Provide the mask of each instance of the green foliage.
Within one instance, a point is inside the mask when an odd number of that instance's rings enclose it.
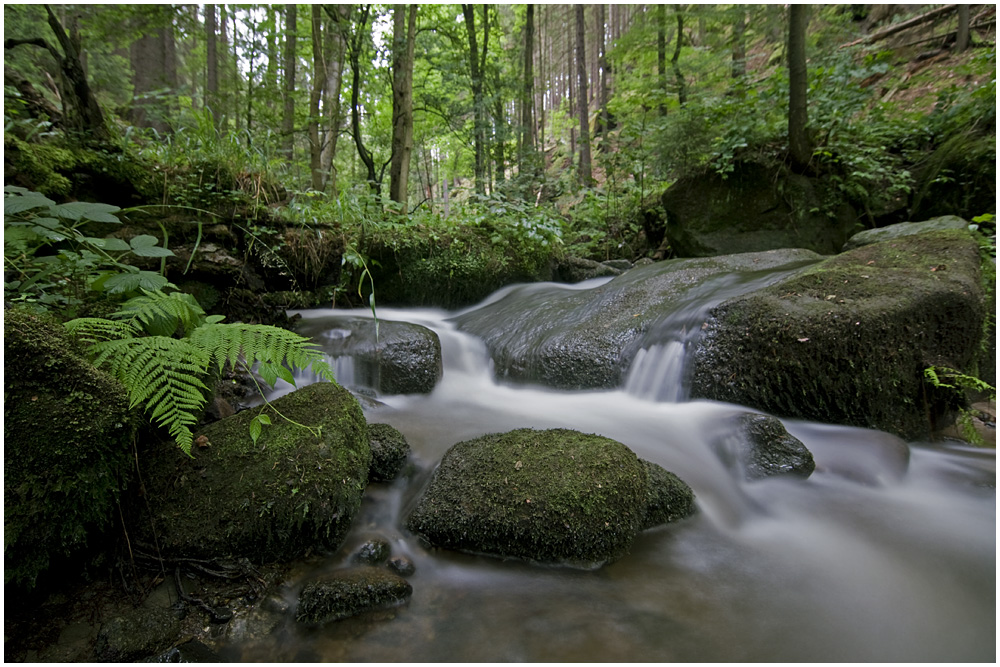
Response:
[[[972,412],[966,407],[968,403],[966,397],[970,393],[988,394],[989,400],[995,402],[996,398],[996,388],[978,378],[947,367],[933,366],[924,369],[924,381],[936,389],[944,389],[951,398],[957,401],[959,405],[956,423],[962,436],[970,443],[982,446],[986,444],[982,437],[975,431]]]
[[[265,325],[221,324],[222,316],[207,316],[190,295],[145,290],[143,295],[132,299],[109,318],[79,318],[66,323],[67,329],[89,345],[88,351],[95,365],[104,368],[122,383],[128,393],[131,409],[141,405],[151,421],[166,428],[181,449],[189,455],[193,440],[192,427],[197,424],[207,400],[209,388],[206,382],[214,372],[221,373],[226,367],[251,369],[254,365],[263,381],[272,385],[280,378],[294,385],[294,379],[288,367],[310,369],[324,379],[334,381],[332,373],[322,356],[307,339],[285,330]]]
[[[5,300],[30,304],[38,309],[63,309],[73,313],[83,304],[87,291],[126,295],[142,289],[155,290],[167,286],[167,280],[158,273],[140,269],[124,262],[129,257],[166,257],[174,254],[161,246],[155,237],[144,235],[135,236],[128,242],[110,235],[103,237],[92,236],[90,230],[96,222],[105,225],[120,225],[120,208],[105,204],[82,202],[59,204],[39,193],[15,186],[6,186],[4,203],[4,236]]]

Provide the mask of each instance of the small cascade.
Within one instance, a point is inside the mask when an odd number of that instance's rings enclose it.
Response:
[[[663,344],[658,344],[639,350],[634,359],[627,374],[624,387],[625,392],[640,399],[664,402],[679,402],[685,398],[683,383],[684,363],[687,348],[682,341],[674,340]]]

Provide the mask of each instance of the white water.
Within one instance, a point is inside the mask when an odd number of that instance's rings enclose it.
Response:
[[[439,662],[498,661],[767,661],[996,661],[995,452],[953,444],[904,443],[888,433],[788,420],[785,426],[813,452],[818,469],[809,479],[770,479],[748,484],[719,455],[734,435],[728,419],[746,408],[707,401],[682,402],[682,388],[664,389],[656,376],[671,373],[682,344],[649,351],[635,361],[628,391],[559,392],[539,387],[498,384],[483,343],[454,329],[440,310],[382,310],[381,319],[411,321],[433,329],[441,340],[445,375],[431,395],[379,396],[381,404],[365,407],[369,422],[389,422],[407,437],[418,472],[411,478],[369,487],[361,513],[342,553],[301,567],[297,581],[344,564],[352,548],[369,536],[382,535],[417,565],[410,602],[376,619],[350,619],[307,631],[290,620],[265,638],[228,647],[223,656],[248,661]],[[695,491],[699,513],[688,520],[640,533],[627,557],[596,572],[579,572],[426,549],[401,527],[409,507],[444,452],[460,440],[521,427],[563,427],[610,436],[683,478]],[[325,310],[302,312],[305,318],[335,314]]]

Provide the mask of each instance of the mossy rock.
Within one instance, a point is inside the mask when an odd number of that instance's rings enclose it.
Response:
[[[306,584],[300,594],[295,618],[299,622],[310,626],[348,618],[365,612],[399,605],[412,595],[412,587],[405,579],[384,569],[371,567],[359,567],[336,572]]]
[[[135,428],[128,411],[129,400],[120,384],[81,356],[60,324],[18,308],[4,310],[5,397],[4,402],[4,537],[5,581],[33,587],[38,576],[54,563],[79,552],[110,525],[131,458],[131,439]]]
[[[918,222],[903,222],[875,229],[866,230],[853,235],[845,244],[843,250],[847,251],[861,246],[925,232],[954,229],[955,230],[967,230],[969,225],[967,221],[957,216],[951,215],[946,215]]]
[[[167,609],[136,609],[128,616],[115,616],[106,621],[100,628],[96,642],[95,651],[96,657],[102,662],[131,662],[153,656],[168,649],[182,631],[180,623],[172,611]]]
[[[489,435],[456,444],[445,454],[429,485],[405,523],[407,528],[434,546],[479,554],[591,569],[613,562],[627,553],[637,532],[655,523],[689,515],[692,504],[691,490],[681,483],[668,490],[650,490],[650,468],[626,446],[608,438],[562,429],[543,431],[521,429],[506,433]],[[653,480],[674,484],[675,477],[657,477]],[[659,508],[651,508],[651,499],[658,499]]]
[[[968,373],[973,370],[986,316],[981,281],[978,245],[968,232],[955,230],[918,234],[860,247],[824,261],[791,278],[725,302],[713,309],[695,353],[692,396],[742,404],[778,416],[880,429],[908,439],[925,438],[935,429],[934,419],[945,410],[922,375],[925,367],[944,366]]]
[[[787,474],[808,478],[816,468],[812,454],[801,441],[789,434],[780,420],[768,415],[747,413],[736,418],[741,444],[738,456],[745,478],[749,480],[757,480],[776,475]]]
[[[203,448],[196,443],[191,459],[173,445],[160,445],[140,458],[159,549],[163,555],[202,558],[247,558],[256,563],[289,560],[316,550],[336,550],[342,543],[359,509],[371,462],[368,429],[359,404],[348,391],[338,385],[326,382],[309,385],[272,402],[273,410],[267,410],[274,425],[265,426],[256,444],[250,438],[249,423],[261,410],[247,410],[213,424],[201,431]],[[151,544],[153,538],[140,520],[136,529]]]
[[[372,453],[372,464],[369,474],[369,480],[373,482],[385,482],[393,480],[402,469],[410,452],[410,448],[404,436],[396,429],[388,424],[378,423],[369,425],[370,442]]]

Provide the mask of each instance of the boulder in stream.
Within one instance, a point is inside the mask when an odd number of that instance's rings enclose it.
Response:
[[[702,325],[698,315],[716,290],[724,290],[734,283],[734,274],[742,274],[742,281],[778,281],[781,268],[791,271],[822,259],[812,251],[792,249],[697,259],[672,260],[634,268],[603,285],[589,289],[574,289],[552,284],[518,285],[482,306],[454,317],[459,329],[482,338],[490,352],[499,378],[525,382],[534,382],[561,389],[613,389],[621,386],[631,363],[640,349],[662,342],[660,326],[678,313],[691,316],[695,319],[684,324],[689,332]]]
[[[546,430],[520,429],[506,433],[492,434],[458,443],[445,454],[430,483],[406,522],[406,527],[434,546],[498,557],[594,569],[625,556],[637,532],[649,527],[688,516],[694,511],[693,494],[684,482],[656,465],[640,460],[627,446],[608,438],[564,429]]]
[[[369,424],[370,443],[372,454],[372,462],[369,477],[369,482],[387,482],[393,480],[401,471],[411,450],[403,434],[390,425],[383,423]]]
[[[924,369],[939,365],[971,374],[983,334],[985,312],[978,245],[968,232],[956,230],[911,235],[863,246],[826,260],[790,278],[727,301],[713,309],[693,358],[692,396],[737,403],[779,416],[879,429],[910,439],[928,437],[934,427],[934,418],[947,407],[935,401],[933,388],[923,377]]]
[[[153,544],[153,535],[144,534],[152,525],[162,556],[213,559],[246,557],[253,563],[294,559],[317,549],[334,550],[341,545],[359,509],[368,478],[371,456],[367,425],[358,402],[344,387],[326,382],[309,385],[273,401],[272,426],[266,426],[255,444],[250,438],[249,423],[261,409],[250,409],[212,424],[199,433],[205,446],[195,446],[190,458],[171,443],[151,447],[139,457],[151,517],[137,522],[134,538]]]
[[[788,433],[781,421],[772,416],[750,413],[745,413],[735,418],[736,423],[735,452],[721,452],[724,459],[732,459],[742,471],[744,477],[751,481],[782,474],[788,474],[804,477],[810,476],[815,469],[815,464],[812,454],[801,441]]]
[[[300,623],[314,625],[347,618],[368,611],[396,606],[406,601],[412,593],[412,586],[402,577],[382,568],[366,567],[358,567],[336,571],[306,584],[300,593],[295,618]]]

